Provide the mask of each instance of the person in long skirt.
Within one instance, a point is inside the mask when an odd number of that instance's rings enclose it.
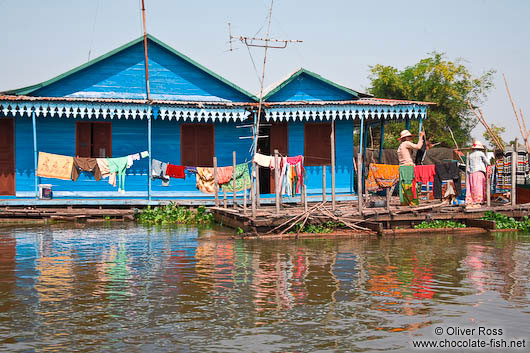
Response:
[[[468,175],[468,185],[466,185],[466,207],[471,208],[478,208],[481,204],[485,202],[486,196],[486,175],[487,167],[489,164],[485,152],[484,153],[485,147],[480,141],[475,141],[472,146],[473,152],[469,154],[468,169],[467,171]]]

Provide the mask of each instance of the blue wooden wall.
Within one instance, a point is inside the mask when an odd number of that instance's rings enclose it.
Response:
[[[266,100],[269,102],[296,101],[332,101],[349,100],[353,99],[353,95],[329,84],[324,81],[320,80],[305,73],[302,73]]]
[[[32,96],[107,98],[146,99],[144,50],[142,41],[116,53],[107,58],[59,80],[32,93]],[[248,96],[166,49],[149,39],[148,44],[150,89],[151,99],[195,101],[232,101],[247,102],[252,101]]]
[[[336,145],[336,158],[335,183],[336,193],[354,193],[353,147],[353,121],[340,120],[335,122]],[[304,124],[311,124],[311,122],[291,122],[289,125],[289,156],[304,155]],[[308,194],[322,194],[322,166],[305,166],[307,177],[306,182]],[[326,166],[326,191],[331,194],[331,166]]]
[[[125,194],[121,194],[104,179],[97,182],[90,173],[82,173],[77,182],[45,178],[39,178],[40,184],[52,184],[55,197],[147,197],[147,185],[148,163],[146,158],[136,162],[127,172],[125,180]],[[16,117],[15,123],[16,165],[16,189],[17,197],[35,197],[34,170],[31,118],[26,117]],[[39,151],[75,156],[75,119],[62,118],[37,119],[37,142]],[[119,157],[147,150],[147,120],[120,120],[114,119],[112,123],[112,147],[113,157]],[[236,123],[215,123],[215,150],[219,166],[232,165],[232,151],[236,150],[237,164],[250,160],[249,151],[251,140],[240,140],[241,129],[235,128]],[[152,157],[173,164],[180,165],[180,122],[156,119],[152,123]],[[152,196],[157,197],[209,197],[195,188],[195,175],[191,174],[184,179],[171,179],[169,187],[163,187],[160,180],[152,181]]]

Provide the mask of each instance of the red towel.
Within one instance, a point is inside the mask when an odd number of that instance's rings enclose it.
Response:
[[[179,178],[184,179],[185,177],[185,166],[178,166],[170,164],[168,164],[166,172],[166,175],[173,178]]]
[[[414,167],[414,175],[415,177],[414,181],[420,183],[425,184],[429,182],[434,182],[435,170],[435,165],[419,165]]]

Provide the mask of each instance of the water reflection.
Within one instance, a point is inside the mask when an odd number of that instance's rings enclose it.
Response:
[[[27,350],[52,351],[84,350],[185,351],[237,351],[334,350],[353,351],[378,348],[406,349],[411,335],[426,335],[434,323],[455,322],[461,325],[484,322],[495,318],[500,325],[513,328],[509,335],[515,335],[528,322],[530,239],[527,235],[503,234],[462,237],[447,235],[397,239],[257,240],[244,240],[221,236],[222,232],[186,227],[159,229],[146,229],[129,224],[108,227],[77,229],[55,227],[2,229],[0,236],[0,350],[20,351]]]

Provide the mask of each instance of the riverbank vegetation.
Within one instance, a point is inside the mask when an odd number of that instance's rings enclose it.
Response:
[[[482,219],[494,221],[496,222],[496,229],[514,229],[526,231],[530,231],[530,220],[528,216],[523,217],[520,221],[518,221],[511,217],[498,213],[491,211],[487,211]]]
[[[330,233],[334,231],[338,228],[345,225],[339,222],[328,221],[322,224],[305,224],[299,223],[294,226],[292,230],[289,231],[289,233],[302,233],[321,234]]]
[[[135,218],[138,223],[148,225],[162,225],[177,224],[200,225],[205,225],[210,226],[214,223],[213,216],[203,205],[194,210],[171,203],[171,204],[163,206],[157,206],[152,208],[149,206],[138,213]]]

